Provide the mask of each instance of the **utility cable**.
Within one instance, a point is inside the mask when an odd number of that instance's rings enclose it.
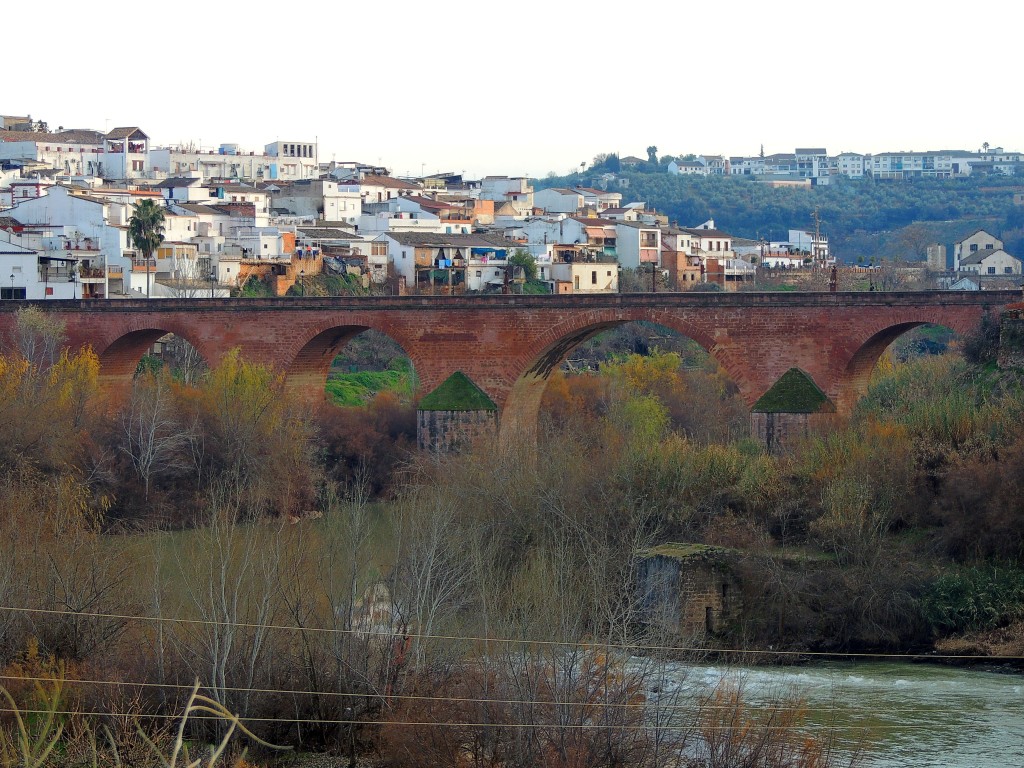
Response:
[[[240,723],[267,723],[387,726],[490,728],[583,729],[610,729],[636,731],[673,730],[692,730],[696,732],[746,730],[751,729],[790,731],[825,730],[833,731],[840,730],[916,730],[940,728],[962,728],[964,724],[950,722],[918,725],[880,724],[841,727],[827,724],[807,723],[796,725],[740,722],[735,725],[713,725],[709,726],[677,724],[656,725],[601,723],[522,723],[383,720],[329,719],[266,717],[238,717]],[[127,712],[79,711],[65,710],[0,708],[0,713],[9,713],[95,717],[117,717],[151,719],[180,720],[185,714],[161,714],[145,715]],[[195,720],[230,721],[230,718],[206,714],[188,714],[186,719]]]
[[[410,701],[478,704],[489,705],[574,707],[624,709],[636,708],[662,712],[678,710],[685,711],[695,709],[732,709],[731,705],[707,703],[714,693],[698,694],[696,698],[705,700],[694,704],[662,704],[650,701],[628,702],[578,701],[478,698],[440,695],[433,696],[410,694],[360,693],[328,691],[323,692],[291,689],[271,689],[225,686],[218,686],[216,690],[235,693],[257,693],[277,695],[330,697],[348,699],[377,699],[385,701]],[[44,677],[9,675],[0,675],[0,680],[67,684],[84,686],[88,685],[167,690],[194,690],[194,685],[106,680]],[[743,706],[752,710],[785,711],[832,712],[833,709],[781,703],[760,705],[747,703]],[[935,708],[886,708],[885,713],[915,714],[920,713],[935,713]],[[203,686],[201,690],[212,691],[214,686]],[[850,712],[851,708],[844,708],[844,712]]]
[[[392,639],[436,640],[490,644],[607,649],[630,651],[657,651],[702,654],[730,654],[754,656],[878,659],[946,660],[999,662],[1024,661],[1024,656],[999,656],[915,653],[814,651],[726,648],[704,648],[666,645],[628,644],[613,642],[540,640],[431,634],[411,632],[331,628],[201,619],[191,619],[35,608],[0,606],[0,611],[33,614],[66,616],[127,621],[207,626],[227,626],[245,629],[257,629],[326,634],[341,634]]]

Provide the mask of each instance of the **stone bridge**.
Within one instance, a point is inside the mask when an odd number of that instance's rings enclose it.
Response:
[[[975,328],[986,313],[997,319],[1006,306],[1021,299],[1019,291],[929,292],[756,293],[690,293],[553,296],[492,295],[451,297],[421,296],[318,298],[71,301],[33,302],[65,320],[70,346],[91,345],[99,356],[105,386],[127,386],[143,353],[159,338],[169,332],[188,340],[210,364],[236,346],[246,359],[272,366],[285,374],[288,384],[312,397],[322,397],[330,363],[349,340],[369,328],[380,331],[399,343],[413,362],[422,395],[429,393],[456,371],[464,373],[496,403],[502,435],[534,431],[543,390],[550,374],[575,346],[602,331],[630,321],[651,321],[693,339],[711,354],[729,374],[750,406],[791,368],[800,368],[827,394],[840,414],[847,413],[866,388],[872,370],[881,353],[900,335],[921,324],[939,324],[963,335]],[[7,342],[15,311],[30,302],[0,301],[0,338]]]

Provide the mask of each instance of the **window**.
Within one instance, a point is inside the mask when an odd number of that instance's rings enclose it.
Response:
[[[597,271],[595,270],[596,271],[592,271],[592,276],[591,283],[594,285],[598,284],[597,283]]]
[[[996,268],[994,267],[988,267],[987,270],[988,274],[995,274],[996,272]]]
[[[1012,274],[1012,267],[1008,266],[1004,268],[1004,274]]]
[[[978,244],[975,243],[970,245],[970,252],[976,252],[978,249]]]
[[[476,270],[475,275],[478,278],[482,277],[481,276],[481,272],[480,270]]]
[[[26,299],[26,287],[0,287],[0,300],[22,299]]]

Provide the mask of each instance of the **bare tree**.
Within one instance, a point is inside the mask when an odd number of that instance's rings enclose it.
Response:
[[[190,441],[189,431],[182,426],[172,402],[170,378],[166,373],[143,375],[135,380],[130,400],[121,415],[121,451],[126,454],[144,485],[144,496],[148,501],[152,480],[161,474],[185,468],[188,464],[184,452]]]
[[[467,596],[471,572],[464,560],[464,539],[461,534],[459,500],[445,488],[424,486],[415,489],[412,495],[401,503],[396,518],[396,559],[393,594],[399,621],[418,635],[429,636],[435,634],[446,619],[454,616],[462,606]],[[413,668],[422,669],[427,658],[430,643],[423,637],[418,637],[412,644]]]
[[[212,516],[206,527],[198,532],[196,543],[187,559],[179,556],[177,569],[187,596],[187,603],[201,623],[191,625],[179,640],[196,676],[209,682],[209,690],[216,701],[243,716],[248,714],[251,703],[258,672],[266,662],[267,642],[279,603],[281,551],[279,528],[267,525],[238,523],[239,511],[233,507],[235,497],[230,489],[214,487],[211,493]],[[243,689],[236,696],[233,688]]]

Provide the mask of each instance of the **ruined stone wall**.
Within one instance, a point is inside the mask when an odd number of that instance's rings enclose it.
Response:
[[[714,556],[679,559],[661,555],[646,558],[641,564],[639,575],[647,620],[661,629],[684,636],[719,634],[732,622],[738,619],[742,611],[740,583],[727,563],[716,560]]]
[[[493,437],[497,435],[498,419],[497,410],[458,411],[444,410],[418,410],[417,415],[417,442],[420,449],[445,453],[458,450],[471,444],[480,437]]]

